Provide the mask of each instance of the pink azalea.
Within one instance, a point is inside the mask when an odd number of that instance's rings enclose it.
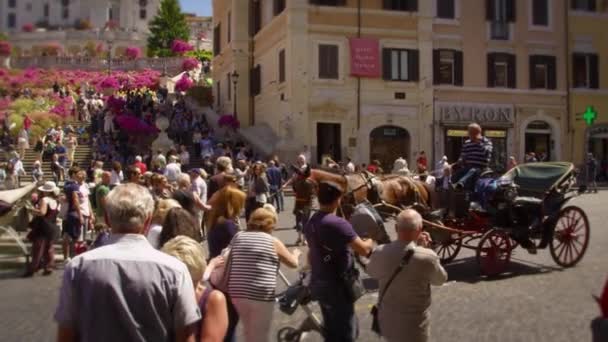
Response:
[[[30,23],[26,23],[28,24],[24,24],[22,28],[23,32],[33,32],[34,30],[34,25]]]
[[[218,120],[218,125],[221,127],[228,127],[236,130],[240,127],[240,123],[238,119],[236,118],[231,114],[226,114],[221,116]]]
[[[194,82],[186,75],[188,74],[184,74],[176,83],[175,86],[175,90],[179,92],[185,92],[189,89],[194,85]]]
[[[107,77],[99,84],[100,88],[118,89],[120,88],[120,84],[118,80],[114,77],[113,77],[109,76],[111,77]]]
[[[10,43],[6,41],[0,41],[0,56],[9,56],[11,53],[11,49],[12,47]]]
[[[199,65],[200,63],[198,59],[191,57],[184,59],[182,63],[182,71],[190,71],[196,69]]]
[[[127,47],[125,53],[126,57],[130,60],[135,60],[141,57],[141,51],[139,47]]]
[[[194,49],[193,46],[186,42],[178,39],[177,39],[172,42],[171,48],[172,52],[176,54],[181,55]]]

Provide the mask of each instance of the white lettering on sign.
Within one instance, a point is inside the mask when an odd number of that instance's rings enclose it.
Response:
[[[490,123],[513,124],[515,120],[514,110],[513,106],[507,105],[464,104],[460,103],[442,103],[437,105],[440,118],[442,122],[468,122],[466,123],[475,122],[482,124]]]

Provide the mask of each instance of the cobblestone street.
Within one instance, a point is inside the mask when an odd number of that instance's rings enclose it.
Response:
[[[591,225],[591,242],[586,255],[579,265],[572,269],[562,269],[553,263],[548,250],[539,250],[538,255],[530,255],[523,249],[516,249],[509,272],[499,279],[487,280],[480,278],[477,266],[471,251],[466,251],[452,264],[446,267],[449,274],[449,282],[440,288],[433,288],[432,327],[432,341],[590,341],[591,336],[589,328],[590,321],[600,313],[591,295],[599,293],[608,275],[608,234],[605,223],[608,219],[604,204],[608,202],[608,191],[599,194],[586,195],[573,201],[588,213]],[[20,279],[17,271],[7,270],[12,264],[3,264],[0,282],[0,341],[54,341],[55,325],[52,318],[57,299],[61,276],[61,270],[48,277],[38,276],[32,279]],[[369,306],[376,300],[375,290],[357,303],[357,311],[361,326],[361,341],[373,341],[378,340],[370,330]],[[292,316],[286,316],[277,309],[274,318],[272,333],[272,341],[278,329],[287,326],[295,326],[304,319],[304,314],[300,309]],[[280,224],[276,234],[289,245],[295,240],[292,216],[289,211],[281,214]],[[305,340],[312,341],[320,340],[318,335],[310,335]],[[285,272],[289,279],[296,279],[296,272]],[[287,207],[291,209],[291,198]]]

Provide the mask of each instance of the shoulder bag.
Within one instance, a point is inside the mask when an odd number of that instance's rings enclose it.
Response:
[[[373,306],[371,310],[372,320],[372,325],[371,329],[377,334],[381,337],[381,332],[378,315],[379,311],[383,298],[396,276],[400,273],[404,266],[408,264],[410,260],[414,253],[414,249],[408,249],[405,253],[398,266],[393,273],[384,287],[383,291],[379,295],[377,304]]]

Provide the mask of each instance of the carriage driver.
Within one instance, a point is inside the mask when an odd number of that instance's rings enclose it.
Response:
[[[461,167],[454,175],[453,179],[455,190],[472,189],[476,180],[483,170],[487,168],[492,157],[493,147],[492,142],[482,135],[482,129],[480,125],[476,123],[471,123],[468,127],[468,131],[469,139],[465,141],[462,147],[460,156],[458,161],[450,166],[457,165]]]

